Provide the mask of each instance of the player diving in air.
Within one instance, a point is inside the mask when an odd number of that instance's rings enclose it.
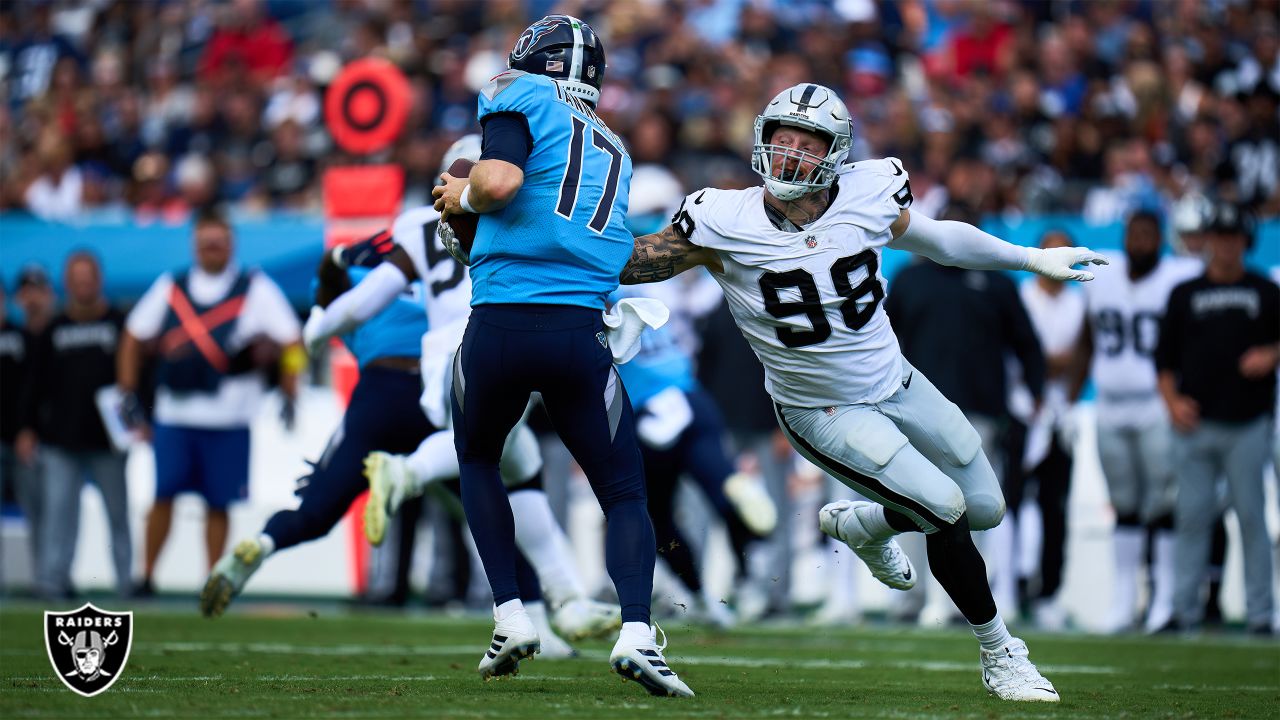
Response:
[[[799,453],[874,502],[834,502],[820,510],[821,530],[849,545],[883,583],[898,590],[913,587],[917,575],[893,536],[903,532],[926,532],[931,570],[970,624],[981,645],[982,683],[1001,699],[1056,702],[1059,694],[1029,660],[1026,643],[1010,635],[996,609],[983,562],[969,532],[997,526],[1005,510],[1001,489],[976,432],[958,408],[903,358],[881,301],[886,296],[879,263],[883,246],[912,251],[942,264],[979,269],[1028,270],[1061,280],[1091,280],[1093,274],[1072,266],[1106,261],[1086,248],[1037,249],[1011,245],[965,223],[934,220],[909,211],[912,196],[907,173],[897,158],[847,162],[852,137],[849,110],[831,89],[806,82],[777,94],[756,121],[752,164],[765,186],[733,191],[706,189],[689,194],[667,229],[636,238],[633,255],[620,276],[624,284],[659,281],[699,265],[707,266],[723,289],[734,319],[763,365],[780,427]]]

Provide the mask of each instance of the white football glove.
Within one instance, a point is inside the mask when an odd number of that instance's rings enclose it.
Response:
[[[1073,265],[1105,265],[1110,264],[1105,257],[1085,247],[1057,247],[1048,249],[1028,248],[1028,256],[1025,269],[1050,278],[1063,281],[1072,280],[1086,282],[1094,279],[1094,274],[1082,269],[1074,269]]]
[[[469,254],[462,248],[461,244],[453,230],[449,224],[442,219],[437,225],[436,234],[440,239],[445,250],[456,260],[465,266],[470,266]]]
[[[312,306],[309,316],[303,328],[303,341],[307,354],[311,357],[316,357],[324,347],[329,337],[321,333],[321,324],[325,314],[325,310],[318,306]]]

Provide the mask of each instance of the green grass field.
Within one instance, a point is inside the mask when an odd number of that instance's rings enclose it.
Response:
[[[0,615],[0,717],[247,717],[600,718],[615,714],[628,717],[1039,718],[1274,718],[1280,716],[1280,644],[1227,636],[1198,639],[1026,635],[1034,658],[1064,698],[1060,705],[1008,704],[989,697],[980,684],[975,640],[965,632],[870,627],[845,630],[763,627],[720,634],[671,623],[668,659],[699,696],[690,700],[656,699],[607,671],[608,642],[585,642],[580,660],[525,662],[520,677],[481,683],[474,670],[492,627],[482,617],[359,615],[335,608],[314,611],[252,605],[216,621],[166,609],[136,612],[133,650],[123,675],[111,689],[90,700],[72,694],[54,675],[43,645],[42,616],[34,606],[7,607]]]

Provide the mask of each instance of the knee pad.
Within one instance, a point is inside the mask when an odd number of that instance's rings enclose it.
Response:
[[[908,442],[907,438],[889,419],[870,413],[858,412],[851,415],[844,437],[844,442],[854,455],[852,464],[857,469],[872,473],[879,472],[885,468]]]
[[[978,531],[991,529],[999,525],[1003,518],[1006,510],[1006,505],[1002,496],[996,497],[984,495],[966,498],[966,513],[971,530]]]
[[[540,448],[536,436],[525,424],[521,423],[516,426],[508,436],[505,442],[500,462],[500,470],[504,484],[508,487],[527,481],[542,469],[542,460]]]
[[[958,467],[962,467],[972,462],[982,448],[982,438],[955,403],[950,403],[947,411],[941,413],[936,430],[939,449],[948,462]]]
[[[598,501],[606,518],[614,510],[619,507],[631,504],[640,504],[648,518],[648,503],[645,483],[643,475],[636,475],[629,478],[621,479],[609,487],[593,487]]]

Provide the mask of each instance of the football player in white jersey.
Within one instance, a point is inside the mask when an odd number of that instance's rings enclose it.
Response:
[[[1158,391],[1153,355],[1158,342],[1160,325],[1172,287],[1201,273],[1201,262],[1188,257],[1161,258],[1162,230],[1160,218],[1150,211],[1138,211],[1126,220],[1123,256],[1112,259],[1117,267],[1086,287],[1087,332],[1083,334],[1083,356],[1091,358],[1092,375],[1097,392],[1098,453],[1117,519],[1112,541],[1115,566],[1111,612],[1103,628],[1110,633],[1130,629],[1136,621],[1138,568],[1146,554],[1147,529],[1152,530],[1154,587],[1144,623],[1148,633],[1160,630],[1172,620],[1175,565],[1173,524],[1174,476],[1171,456],[1173,437],[1167,413]]]
[[[443,429],[426,437],[409,457],[374,451],[364,461],[371,492],[365,509],[365,534],[373,545],[381,544],[389,519],[405,501],[423,495],[432,483],[457,478],[459,469],[453,438],[448,398],[453,362],[471,310],[471,281],[468,268],[448,255],[438,235],[439,215],[430,205],[406,211],[396,218],[391,229],[396,247],[360,283],[334,300],[321,314],[314,310],[304,329],[304,341],[312,354],[331,337],[343,334],[379,313],[413,281],[421,279],[429,331],[422,337],[422,408],[433,426]],[[608,634],[622,625],[618,606],[589,599],[572,559],[569,540],[556,521],[543,488],[519,484],[532,476],[540,477],[542,458],[536,437],[523,422],[513,428],[503,452],[500,471],[509,488],[518,545],[536,570],[557,627],[572,639]],[[479,134],[461,137],[443,154],[442,172],[460,157],[477,161],[482,153]],[[530,613],[541,634],[543,656],[566,657],[573,651],[553,634],[536,605]],[[481,672],[503,667],[507,659],[501,655],[482,664]]]
[[[1073,265],[1106,261],[1086,248],[1031,249],[1006,243],[965,223],[935,221],[909,212],[912,196],[907,173],[897,158],[846,163],[852,130],[846,105],[829,88],[802,83],[777,94],[756,121],[752,164],[765,186],[733,191],[706,189],[690,194],[665,231],[636,238],[633,256],[620,277],[624,283],[655,282],[698,265],[707,266],[723,289],[734,319],[763,365],[781,428],[799,453],[875,502],[835,502],[820,510],[822,531],[850,545],[880,581],[900,590],[914,586],[916,574],[893,537],[900,532],[925,531],[932,572],[965,616],[980,641],[983,683],[991,693],[1008,700],[1058,702],[1058,693],[1028,659],[1026,644],[1009,634],[991,596],[983,561],[968,532],[998,525],[1005,509],[1001,490],[975,431],[958,408],[904,359],[882,305],[885,291],[880,269],[881,248],[889,246],[922,254],[940,263],[979,269],[1029,270],[1062,280],[1091,280],[1092,274]]]

